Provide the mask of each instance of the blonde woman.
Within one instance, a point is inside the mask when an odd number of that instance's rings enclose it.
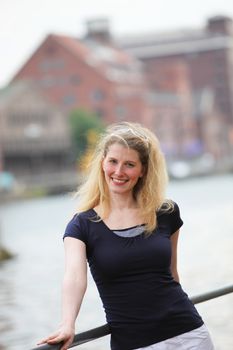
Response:
[[[150,130],[135,123],[122,122],[108,127],[97,147],[85,182],[78,191],[79,203],[78,212],[68,224],[64,236],[64,242],[66,257],[66,266],[63,287],[62,320],[60,329],[40,342],[51,344],[63,342],[62,350],[66,350],[74,339],[75,323],[87,285],[87,261],[101,297],[111,332],[111,350],[153,349],[158,350],[213,350],[211,339],[200,315],[180,285],[177,269],[177,245],[179,230],[183,223],[176,203],[165,199],[167,176],[165,163],[157,138]]]

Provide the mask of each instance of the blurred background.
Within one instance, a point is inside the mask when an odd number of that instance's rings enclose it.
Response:
[[[63,271],[63,251],[62,236],[67,222],[75,211],[76,202],[72,196],[80,181],[99,135],[109,123],[125,120],[139,122],[153,130],[159,139],[166,158],[170,181],[167,195],[178,202],[184,222],[179,249],[179,266],[182,284],[190,296],[232,284],[233,214],[233,9],[231,1],[209,1],[191,3],[179,0],[172,4],[168,1],[135,0],[133,6],[119,0],[93,2],[38,0],[31,1],[1,0],[0,7],[0,137],[0,350],[29,349],[58,325],[60,317],[60,287]],[[198,309],[209,327],[217,350],[233,350],[233,296],[229,295],[198,305]],[[77,324],[77,331],[89,329],[105,323],[105,319],[95,286],[90,278],[89,287]],[[109,348],[107,337],[78,348],[100,350]]]

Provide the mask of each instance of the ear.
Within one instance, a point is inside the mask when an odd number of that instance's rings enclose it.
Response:
[[[141,179],[144,175],[145,171],[143,170],[145,170],[143,166],[141,172],[141,174],[139,176]]]

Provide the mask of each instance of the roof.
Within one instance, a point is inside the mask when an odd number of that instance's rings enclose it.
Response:
[[[170,55],[184,54],[222,49],[233,48],[233,37],[222,33],[213,33],[206,30],[194,29],[196,30],[188,29],[187,30],[183,30],[161,33],[151,33],[142,35],[138,35],[122,38],[118,38],[117,42],[124,50],[140,59],[154,57],[160,57]]]
[[[107,79],[114,82],[121,83],[141,83],[143,79],[142,67],[142,63],[128,53],[112,45],[105,44],[97,41],[85,39],[81,40],[73,37],[60,35],[50,35],[50,37],[54,38],[58,43],[68,50],[75,56],[79,59],[81,59],[88,65],[93,68],[100,73]]]

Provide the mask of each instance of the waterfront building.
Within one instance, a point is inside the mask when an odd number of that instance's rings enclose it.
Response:
[[[0,96],[0,142],[2,154],[2,169],[9,171],[18,176],[28,178],[28,176],[36,175],[40,173],[45,173],[61,171],[69,162],[70,146],[71,148],[67,121],[60,109],[43,95],[39,88],[33,82],[19,81],[11,84],[1,91]]]
[[[174,31],[170,33],[153,33],[115,38],[110,32],[108,20],[104,19],[88,21],[86,34],[79,38],[55,34],[48,35],[14,76],[10,85],[5,90],[14,91],[15,86],[33,86],[32,92],[36,93],[41,105],[46,105],[51,125],[55,125],[58,113],[63,124],[61,134],[57,133],[57,148],[63,161],[61,163],[65,168],[70,141],[70,134],[68,128],[68,116],[72,110],[80,108],[95,113],[106,124],[123,120],[142,122],[157,134],[168,161],[195,159],[209,153],[216,162],[229,157],[233,149],[233,39],[232,20],[226,17],[218,16],[208,20],[206,28],[192,30]],[[18,149],[14,146],[15,139],[14,128],[8,128],[8,146],[0,144],[3,162],[7,165],[18,164],[16,158],[12,162],[5,149]],[[12,100],[16,111],[18,103],[30,106],[30,92],[22,96],[22,103],[18,97],[17,103]],[[20,120],[27,119],[21,110],[15,117],[15,124],[21,124]],[[40,154],[40,143],[34,140],[29,153],[34,149]],[[11,112],[6,108],[5,117],[11,123]],[[53,138],[53,130],[48,128],[47,132],[51,132],[51,141]],[[3,90],[0,94],[5,99]]]

